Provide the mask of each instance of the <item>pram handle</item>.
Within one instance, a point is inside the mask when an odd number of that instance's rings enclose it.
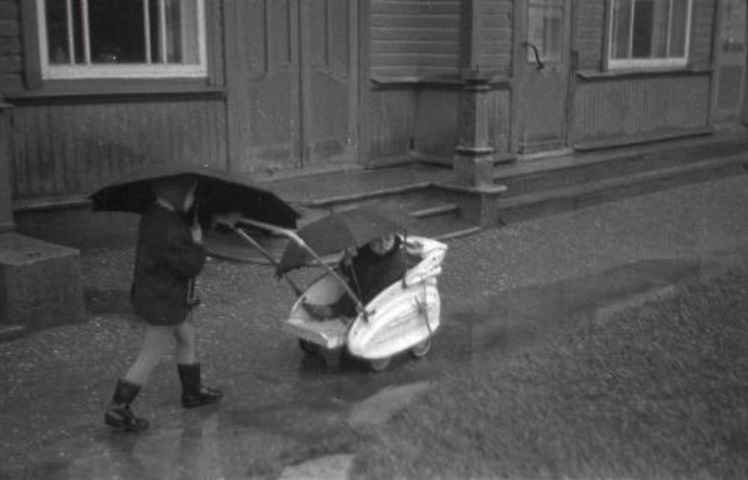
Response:
[[[271,254],[266,250],[255,240],[248,234],[239,228],[232,226],[231,230],[246,241],[264,256],[277,268],[279,264]],[[303,292],[295,283],[291,278],[286,275],[283,276],[297,297],[301,296]]]
[[[267,230],[274,233],[287,237],[306,251],[318,262],[343,286],[347,294],[353,299],[356,304],[357,310],[363,314],[364,318],[368,319],[368,315],[362,303],[356,294],[350,287],[347,282],[343,280],[337,272],[331,267],[312,249],[308,246],[304,240],[293,231],[282,227],[251,219],[240,217],[237,222],[246,224]],[[297,296],[302,295],[294,284],[293,288]],[[284,277],[289,278],[284,273]],[[245,232],[245,236],[249,237]],[[277,267],[277,262],[274,261]]]

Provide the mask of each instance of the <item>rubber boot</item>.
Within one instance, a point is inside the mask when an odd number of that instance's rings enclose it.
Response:
[[[214,403],[220,400],[223,395],[221,391],[216,389],[202,386],[200,364],[196,363],[191,365],[183,364],[178,365],[179,376],[182,384],[183,391],[181,401],[185,408],[192,408]]]
[[[105,415],[105,423],[114,428],[129,432],[137,432],[145,430],[148,426],[148,421],[142,418],[135,416],[130,407],[140,390],[142,386],[120,379],[117,384],[110,408],[107,411]]]

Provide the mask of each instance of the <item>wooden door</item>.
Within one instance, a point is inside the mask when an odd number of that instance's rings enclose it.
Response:
[[[302,140],[303,148],[301,162],[306,166],[355,161],[357,141],[357,105],[358,85],[356,61],[358,48],[356,29],[358,3],[347,0],[299,0],[301,7],[300,25],[301,37],[301,76]]]
[[[720,14],[720,23],[717,48],[718,52],[718,87],[716,113],[716,120],[718,124],[739,124],[744,99],[745,81],[746,46],[746,0],[719,0]]]
[[[341,0],[225,0],[228,99],[229,167],[236,170],[267,174],[337,162],[354,162],[357,145],[356,129],[357,83],[356,48],[357,2]]]
[[[518,150],[521,155],[561,150],[567,146],[567,107],[569,83],[570,0],[525,0],[520,29],[521,40],[518,44],[518,87],[519,96],[518,115],[519,127]]]

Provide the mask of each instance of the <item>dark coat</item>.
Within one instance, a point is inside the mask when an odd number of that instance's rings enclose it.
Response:
[[[377,255],[367,246],[360,248],[357,255],[349,265],[342,265],[339,270],[347,280],[350,287],[358,296],[364,306],[365,306],[390,285],[403,278],[408,269],[418,263],[418,259],[408,253],[398,237],[392,250],[384,255]],[[351,317],[356,316],[356,305],[349,295],[345,294],[331,308],[334,316],[346,316]]]
[[[204,247],[193,242],[189,224],[183,215],[169,210],[155,203],[145,211],[140,223],[131,296],[134,311],[141,318],[151,325],[176,325],[186,320],[188,312],[188,298],[191,283],[201,271],[206,261],[206,253]]]

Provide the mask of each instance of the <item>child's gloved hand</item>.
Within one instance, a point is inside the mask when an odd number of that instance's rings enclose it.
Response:
[[[193,242],[197,244],[202,244],[203,242],[203,234],[202,229],[198,223],[196,223],[192,225],[191,230],[191,234]]]

